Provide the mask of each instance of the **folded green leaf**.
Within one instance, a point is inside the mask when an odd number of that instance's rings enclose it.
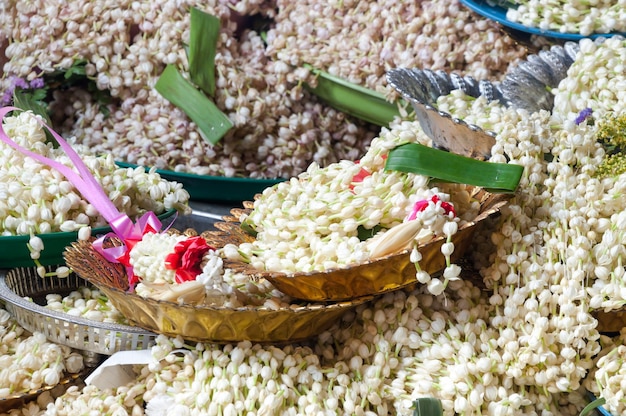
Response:
[[[186,113],[188,117],[197,124],[199,131],[203,138],[213,144],[216,144],[232,127],[232,123],[228,117],[223,113],[219,109],[214,103],[179,73],[175,66],[168,65],[163,72],[156,83],[155,88],[161,95]]]
[[[413,173],[428,176],[436,180],[473,185],[484,188],[488,191],[501,193],[514,192],[518,185],[523,171],[523,166],[512,164],[486,162],[415,143],[408,143],[397,147],[391,150],[388,156],[385,169]]]
[[[391,121],[397,116],[401,115],[399,107],[403,103],[399,102],[392,103],[386,100],[384,95],[364,87],[347,81],[323,71],[314,68],[307,64],[304,66],[310,69],[313,73],[317,75],[317,86],[314,88],[307,84],[306,88],[333,107],[345,113],[357,118],[379,126],[388,126]]]
[[[33,94],[16,89],[13,95],[13,102],[14,106],[21,109],[25,111],[31,111],[35,114],[41,116],[48,125],[52,124],[47,111],[47,106],[43,103],[35,98]]]
[[[603,398],[597,398],[586,406],[584,407],[579,416],[584,416],[591,415],[592,411],[605,404],[606,400]]]
[[[189,74],[191,81],[195,84],[210,96],[214,96],[216,87],[215,80],[215,65],[214,61],[220,29],[220,22],[219,18],[201,11],[195,8],[191,8],[190,19],[189,65]]]
[[[431,397],[423,397],[417,399],[413,402],[414,416],[443,416],[443,410],[441,402],[439,399]]]

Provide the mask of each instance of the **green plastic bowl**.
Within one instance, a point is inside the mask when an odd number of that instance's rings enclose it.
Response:
[[[182,184],[184,189],[189,193],[191,201],[235,202],[239,203],[243,201],[253,200],[255,195],[262,192],[265,189],[285,180],[281,178],[275,179],[258,179],[235,177],[225,177],[205,175],[201,175],[157,169],[156,172],[163,178],[170,181],[174,181]],[[125,162],[116,161],[117,165],[124,168],[135,168],[139,166]],[[150,170],[147,166],[145,169]]]
[[[19,235],[17,236],[0,236],[0,268],[4,269],[18,267],[32,267],[36,265],[31,258],[27,244],[31,237],[27,235]],[[78,232],[54,232],[56,233],[40,234],[38,235],[42,240],[44,244],[44,249],[40,254],[39,262],[43,265],[60,265],[65,264],[63,255],[65,248],[78,239]],[[91,235],[94,236],[102,235],[112,231],[110,227],[100,227],[92,229]],[[173,209],[157,216],[161,221],[172,216],[176,211]]]

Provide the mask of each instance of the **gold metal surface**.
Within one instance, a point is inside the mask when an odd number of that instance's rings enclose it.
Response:
[[[289,274],[273,272],[256,272],[257,278],[264,278],[271,282],[278,290],[294,298],[308,301],[319,302],[339,301],[358,298],[363,296],[376,295],[410,286],[416,283],[416,268],[410,260],[410,250],[403,251],[360,264],[348,267],[315,272]],[[457,261],[464,255],[471,242],[473,234],[485,219],[498,212],[510,199],[511,194],[494,194],[473,186],[471,196],[480,202],[481,208],[479,214],[473,221],[461,226],[452,239],[455,246],[451,261]],[[423,259],[419,262],[421,269],[431,274],[441,271],[445,268],[445,259],[440,250],[446,238],[441,237],[418,247]],[[226,241],[236,244],[242,242],[240,223],[230,217],[226,222],[221,223],[217,232],[206,232],[202,235],[208,240],[219,240],[220,244]]]
[[[92,248],[91,242],[77,241],[65,250],[66,263],[81,277],[98,287],[110,300],[115,307],[133,324],[145,329],[170,336],[181,336],[187,340],[199,342],[229,343],[246,340],[262,343],[280,343],[301,341],[316,336],[337,322],[345,312],[372,299],[372,297],[363,297],[349,301],[330,304],[309,304],[305,306],[294,305],[276,310],[253,306],[237,308],[185,305],[147,298],[127,291],[128,285],[124,267],[119,264],[110,263]]]
[[[353,266],[320,272],[287,274],[261,271],[255,269],[247,263],[225,260],[224,266],[249,275],[253,279],[267,279],[280,291],[307,304],[274,310],[253,306],[237,308],[185,305],[141,297],[128,291],[128,284],[124,266],[110,263],[94,250],[90,242],[77,241],[65,250],[66,264],[83,278],[96,286],[106,294],[117,309],[132,323],[147,330],[171,336],[179,335],[191,341],[225,343],[245,340],[276,343],[300,341],[317,335],[327,329],[347,311],[383,293],[408,287],[416,283],[415,266],[411,263],[409,250]],[[485,219],[499,211],[508,201],[510,195],[489,193],[479,188],[472,188],[472,197],[480,202],[482,208],[475,220],[460,227],[453,239],[455,246],[452,261],[460,260],[471,243],[472,235]],[[222,247],[226,244],[238,244],[255,239],[240,228],[240,216],[252,210],[252,202],[244,203],[244,209],[237,208],[211,231],[206,231],[201,234],[213,246]],[[445,259],[440,250],[445,238],[441,237],[421,246],[420,268],[432,274],[445,268]]]

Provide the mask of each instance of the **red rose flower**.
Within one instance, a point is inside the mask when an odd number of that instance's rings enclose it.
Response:
[[[208,245],[205,239],[199,236],[195,236],[182,241],[176,244],[173,253],[168,254],[165,260],[165,267],[170,270],[175,270],[176,274],[175,279],[177,283],[181,283],[187,281],[195,280],[196,276],[202,272],[201,265],[204,256],[209,250],[214,249],[212,246]]]

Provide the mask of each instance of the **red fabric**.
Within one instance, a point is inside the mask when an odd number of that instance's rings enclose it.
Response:
[[[139,282],[139,278],[134,274],[133,269],[130,263],[130,252],[137,243],[142,240],[134,239],[125,239],[124,242],[125,250],[124,254],[116,258],[117,261],[125,266],[127,270],[128,277],[130,288],[134,288],[137,283]],[[158,233],[150,224],[146,224],[142,232],[142,236],[148,233]]]

